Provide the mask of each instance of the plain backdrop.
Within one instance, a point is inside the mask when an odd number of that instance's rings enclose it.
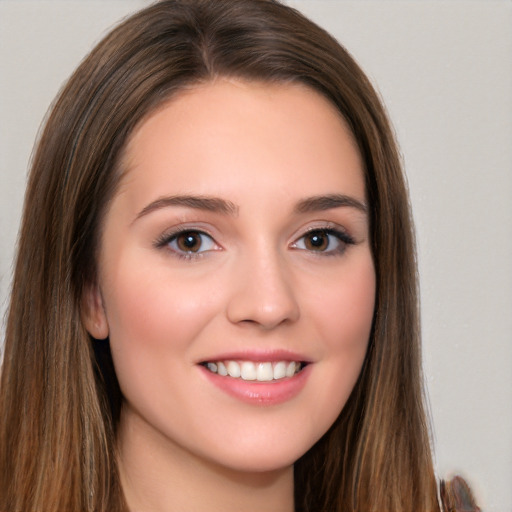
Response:
[[[294,5],[330,31],[348,48],[372,79],[385,101],[397,133],[408,178],[418,236],[422,307],[425,376],[430,397],[437,471],[440,478],[462,472],[472,484],[483,509],[488,512],[512,512],[512,16],[512,2],[505,0],[290,0]],[[146,0],[0,0],[0,314],[5,310],[11,276],[13,256],[31,150],[44,114],[59,88],[86,53],[117,20],[150,2]]]

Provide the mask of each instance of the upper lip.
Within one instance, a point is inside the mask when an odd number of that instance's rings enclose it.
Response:
[[[310,363],[313,361],[303,354],[287,350],[280,349],[272,350],[243,350],[217,353],[217,354],[200,359],[198,363],[225,361],[241,361],[264,362],[295,361],[298,362]]]

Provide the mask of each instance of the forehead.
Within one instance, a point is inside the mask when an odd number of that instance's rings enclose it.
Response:
[[[282,187],[291,192],[307,188],[307,195],[330,193],[333,186],[364,200],[364,180],[360,155],[353,137],[341,115],[331,103],[316,91],[299,84],[274,84],[221,79],[213,82],[194,86],[179,93],[140,124],[132,135],[125,150],[122,165],[124,177],[121,183],[121,191],[136,190],[139,196],[169,193],[192,193],[221,195],[254,186],[254,194],[260,184],[277,193]],[[158,191],[159,187],[171,189]]]

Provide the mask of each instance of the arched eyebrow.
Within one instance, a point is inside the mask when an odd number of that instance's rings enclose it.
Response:
[[[233,216],[237,216],[239,212],[239,207],[230,201],[216,197],[206,196],[184,195],[176,195],[159,198],[146,206],[138,213],[135,219],[136,220],[154,211],[164,208],[175,206],[179,206]],[[366,214],[367,210],[366,204],[350,196],[339,194],[330,194],[309,197],[302,200],[297,203],[294,209],[295,213],[307,213],[327,210],[342,207],[352,207]]]
[[[209,211],[234,216],[238,215],[239,208],[234,203],[220,198],[207,196],[183,195],[162,197],[152,202],[142,209],[136,216],[136,220],[156,210],[173,206],[180,206],[195,209]]]
[[[307,213],[327,210],[342,207],[352,207],[367,215],[368,211],[368,208],[366,204],[353,197],[341,194],[329,194],[327,195],[323,195],[315,196],[302,200],[296,205],[295,210],[298,213]]]

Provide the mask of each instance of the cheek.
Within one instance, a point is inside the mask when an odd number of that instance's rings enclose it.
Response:
[[[356,351],[365,351],[371,329],[374,312],[376,287],[374,266],[371,257],[367,256],[359,260],[357,265],[351,267],[337,277],[332,275],[321,292],[314,296],[310,306],[316,310],[317,326],[322,332],[329,351],[335,352]]]
[[[189,405],[184,394],[187,387],[179,383],[189,382],[194,368],[194,347],[197,351],[196,341],[216,316],[219,308],[219,298],[209,286],[205,286],[205,279],[196,279],[171,273],[166,266],[145,265],[139,257],[136,264],[131,264],[129,258],[118,262],[115,273],[110,273],[111,278],[104,290],[110,333],[110,343],[115,370],[125,400],[143,417],[162,431],[167,431],[178,428],[180,424],[173,415],[168,416],[164,411],[182,410]],[[187,424],[183,431],[188,431],[191,426]]]
[[[137,264],[131,264],[129,260],[120,262],[104,290],[104,298],[107,310],[110,342],[116,370],[120,384],[124,388],[135,378],[146,386],[171,370],[176,371],[173,365],[178,361],[187,361],[194,346],[194,341],[215,316],[218,309],[218,299],[209,286],[205,286],[204,280],[185,279],[171,274],[164,265],[160,268],[154,265],[149,269],[138,258]]]
[[[205,281],[200,279],[186,279],[168,271],[164,266],[159,267],[141,265],[142,257],[132,264],[129,260],[117,266],[117,270],[109,281],[105,291],[105,298],[111,338],[121,340],[125,343],[145,342],[144,344],[161,344],[168,346],[170,340],[179,344],[181,340],[187,340],[195,330],[199,330],[204,323],[208,322],[216,306],[215,286],[205,286]]]
[[[322,366],[320,374],[321,382],[324,392],[317,396],[318,410],[322,412],[326,425],[330,426],[340,413],[352,391],[359,376],[365,358],[373,320],[376,288],[373,261],[369,257],[359,265],[338,279],[332,279],[325,286],[322,294],[318,295],[310,306],[315,309],[316,331],[322,334],[323,343]]]

